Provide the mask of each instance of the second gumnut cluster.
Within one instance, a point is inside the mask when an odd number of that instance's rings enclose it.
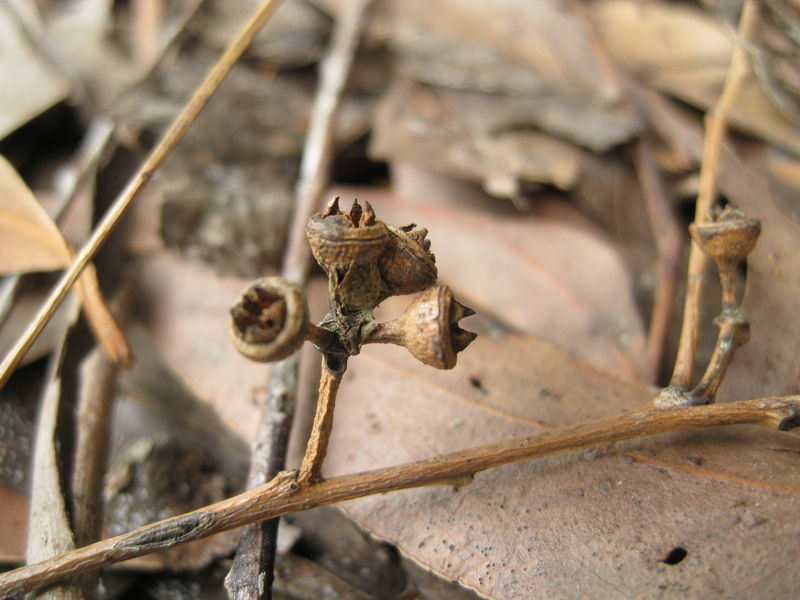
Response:
[[[310,340],[324,355],[326,368],[339,374],[346,368],[347,358],[358,353],[364,343],[392,343],[406,347],[419,361],[436,368],[449,369],[455,367],[457,356],[477,335],[459,327],[460,319],[475,312],[456,301],[449,287],[436,284],[437,270],[425,229],[417,229],[415,224],[397,228],[380,221],[367,201],[363,207],[355,200],[349,211],[341,211],[337,196],[320,212],[312,216],[306,227],[306,233],[313,255],[328,276],[329,311],[317,325],[308,321],[308,307],[300,288],[282,278],[274,277],[256,280],[241,294],[231,309],[230,326],[233,341],[239,351],[252,360],[268,362],[284,358],[297,350],[304,340]],[[386,323],[376,323],[373,313],[374,308],[387,297],[422,292],[410,305],[399,319]]]

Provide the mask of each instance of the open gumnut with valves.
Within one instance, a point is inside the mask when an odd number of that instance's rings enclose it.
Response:
[[[377,219],[369,202],[362,208],[356,200],[348,212],[340,212],[337,197],[331,201],[323,211],[312,216],[305,230],[314,256],[329,277],[329,311],[318,325],[309,322],[306,300],[299,286],[279,277],[262,278],[251,283],[231,308],[230,327],[235,346],[246,357],[263,363],[283,359],[297,350],[304,340],[310,340],[326,357],[326,367],[333,372],[344,372],[348,356],[357,355],[364,343],[391,343],[404,346],[421,362],[440,369],[451,369],[456,365],[457,355],[477,336],[460,328],[457,322],[474,312],[457,302],[448,286],[436,285],[437,271],[426,230],[412,225],[396,228]],[[401,318],[387,323],[376,323],[373,314],[374,308],[387,297],[422,292],[409,306]]]
[[[420,362],[441,369],[451,369],[456,365],[457,354],[468,346],[477,335],[459,327],[459,320],[475,312],[456,301],[449,287],[436,284],[437,270],[425,229],[417,229],[415,224],[396,228],[379,221],[368,202],[363,208],[355,200],[349,212],[340,211],[337,197],[308,221],[306,233],[313,255],[328,276],[329,311],[317,325],[309,321],[307,302],[299,286],[278,276],[253,281],[242,293],[230,310],[230,331],[236,348],[246,357],[261,362],[270,362],[288,357],[306,340],[312,342],[324,356],[317,408],[312,434],[298,479],[301,484],[321,480],[321,467],[332,425],[335,396],[349,357],[358,354],[364,343],[390,343],[406,347]],[[398,319],[385,323],[376,322],[372,310],[387,297],[422,292]]]

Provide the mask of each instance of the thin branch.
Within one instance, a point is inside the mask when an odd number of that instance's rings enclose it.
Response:
[[[282,273],[285,278],[302,285],[306,282],[311,253],[305,235],[305,226],[311,216],[320,206],[323,194],[329,182],[335,120],[364,23],[369,0],[356,0],[351,2],[334,29],[328,52],[321,62],[319,84],[306,137],[298,182],[295,190],[296,202]],[[248,481],[248,489],[260,485],[284,468],[297,391],[299,356],[295,355],[273,366],[268,384],[267,399],[263,419],[255,438]],[[243,530],[232,566],[224,582],[231,600],[270,599],[277,539],[278,519],[272,519]]]
[[[76,545],[81,546],[94,542],[102,537],[103,510],[103,482],[107,470],[111,432],[111,426],[118,371],[118,365],[97,345],[87,356],[80,367],[77,400],[76,436],[71,489],[71,510],[73,531]],[[113,302],[114,313],[122,320],[126,319],[131,308],[133,288],[128,284],[122,288]],[[85,597],[96,598],[99,574],[94,572],[85,575],[80,583]]]
[[[118,367],[100,347],[94,347],[82,366],[77,412],[77,433],[71,491],[71,512],[76,546],[89,544],[101,538],[103,514],[103,482],[106,471],[109,451],[111,419]],[[96,598],[99,573],[93,572],[81,577],[81,589],[87,598]]]
[[[463,482],[483,470],[519,461],[665,432],[701,429],[715,426],[750,424],[783,430],[788,430],[800,425],[800,396],[789,396],[671,409],[648,409],[620,414],[451,453],[416,462],[333,478],[306,486],[298,485],[296,472],[283,472],[264,485],[231,498],[176,517],[170,518],[53,558],[0,575],[0,597],[35,590],[104,566],[244,525],[298,511],[379,493],[424,486]]]
[[[742,10],[738,28],[737,39],[724,85],[717,103],[705,116],[706,130],[695,215],[695,223],[702,223],[711,220],[711,211],[716,195],[716,181],[720,166],[720,158],[727,129],[727,122],[742,83],[749,72],[747,46],[752,38],[757,20],[758,5],[752,0],[747,0]],[[672,387],[687,390],[692,382],[699,326],[703,281],[707,263],[705,256],[696,242],[692,242],[689,260],[686,295],[680,340],[671,382]]]
[[[251,463],[247,483],[248,490],[265,484],[285,467],[290,432],[296,403],[299,353],[295,354],[273,366],[269,380],[262,420],[255,437],[251,454]],[[242,530],[237,550],[232,566],[225,579],[225,587],[231,600],[271,597],[279,520],[275,518],[250,525]]]
[[[320,384],[316,411],[308,446],[299,471],[298,481],[302,486],[322,481],[321,469],[326,453],[332,429],[336,395],[342,378],[342,373],[333,373],[327,367],[325,357],[322,361]]]
[[[239,34],[222,55],[156,146],[150,153],[131,181],[113,203],[77,255],[71,266],[66,270],[41,309],[24,333],[0,365],[0,389],[4,386],[11,374],[54,313],[82,271],[93,258],[110,235],[134,199],[145,186],[156,170],[173,150],[255,36],[279,5],[281,0],[265,0]]]

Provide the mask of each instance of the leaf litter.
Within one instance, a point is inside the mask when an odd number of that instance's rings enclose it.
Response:
[[[694,6],[607,0],[585,9],[586,20],[554,2],[414,2],[383,2],[376,9],[337,137],[337,177],[346,182],[347,161],[366,171],[379,159],[389,165],[392,187],[371,187],[367,174],[336,193],[372,200],[381,218],[396,225],[415,221],[428,228],[442,278],[483,315],[472,317],[482,335],[451,373],[420,371],[402,349],[370,347],[351,362],[342,390],[327,471],[342,474],[635,408],[651,400],[657,390],[636,381],[642,359],[654,244],[641,211],[641,197],[625,144],[655,129],[657,158],[675,209],[692,190],[700,112],[713,104],[726,72],[733,41],[723,15]],[[792,540],[796,538],[797,436],[738,427],[724,430],[666,435],[487,471],[466,487],[401,492],[350,502],[343,508],[357,524],[426,568],[491,598],[785,596],[797,587]],[[341,1],[289,2],[258,40],[180,151],[153,181],[150,204],[129,246],[141,261],[136,281],[142,309],[134,319],[147,341],[142,347],[165,371],[158,377],[129,376],[123,386],[159,407],[159,394],[185,398],[171,418],[178,432],[181,413],[203,415],[200,429],[210,436],[234,473],[243,469],[242,442],[253,434],[266,372],[233,357],[223,328],[228,304],[248,276],[262,274],[277,266],[314,78],[313,68]],[[8,37],[46,77],[28,102],[16,102],[2,133],[9,133],[68,95],[86,109],[80,88],[117,117],[122,143],[135,152],[165,125],[253,3],[242,1],[167,12],[157,37],[166,53],[143,61],[133,29],[137,14],[76,1],[73,12],[43,8],[43,29],[77,68],[64,79],[51,74],[53,54],[31,52],[31,41]],[[745,308],[754,335],[736,356],[721,397],[730,400],[796,391],[798,377],[791,250],[798,218],[790,190],[753,147],[771,146],[796,154],[800,138],[770,86],[791,84],[781,55],[781,70],[748,78],[732,124],[756,139],[736,148],[742,162],[722,171],[721,189],[726,198],[762,219],[765,231],[749,263]],[[322,541],[332,560],[287,554],[284,572],[320,585],[277,587],[277,593],[310,598],[332,588],[348,598],[409,593],[435,598],[418,574],[382,593],[344,574],[369,560]],[[446,190],[440,195],[400,189],[401,172],[431,170]],[[169,564],[203,566],[227,551],[222,543]],[[638,87],[645,108],[628,107],[623,85],[606,58]],[[386,578],[414,570],[389,559]],[[186,17],[184,36],[173,47],[169,39]],[[475,597],[449,586],[442,598]],[[155,468],[133,460],[128,470]],[[328,579],[315,560],[335,571]],[[402,307],[386,302],[387,316]],[[769,47],[781,47],[770,29]],[[91,40],[77,53],[75,40]]]

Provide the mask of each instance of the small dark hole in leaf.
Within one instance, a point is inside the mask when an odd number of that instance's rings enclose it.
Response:
[[[688,553],[683,547],[677,546],[671,550],[661,559],[664,564],[671,565],[676,565],[683,561],[686,557]]]
[[[482,382],[480,378],[474,376],[470,376],[469,381],[472,387],[484,393],[487,393],[487,390],[483,386]]]

